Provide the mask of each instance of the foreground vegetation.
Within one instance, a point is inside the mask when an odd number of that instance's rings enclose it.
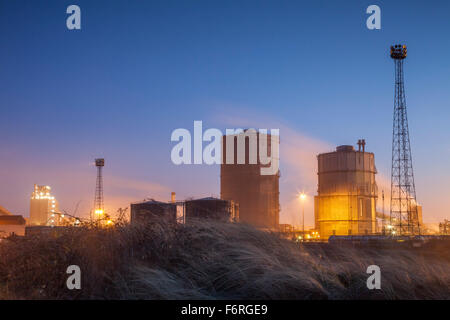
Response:
[[[429,249],[386,248],[382,249],[343,247],[328,245],[303,246],[280,238],[275,234],[260,231],[246,225],[214,222],[200,222],[190,225],[171,225],[161,221],[142,226],[124,225],[106,229],[86,228],[72,228],[55,234],[11,239],[0,242],[0,299],[450,299],[450,248],[442,246]],[[373,264],[380,266],[382,275],[381,290],[368,290],[366,286],[367,276],[366,267]],[[68,290],[66,286],[67,275],[66,270],[69,265],[79,265],[82,273],[81,290]]]

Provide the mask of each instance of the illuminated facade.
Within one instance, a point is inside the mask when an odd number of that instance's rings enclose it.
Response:
[[[358,141],[359,148],[357,152],[352,146],[338,146],[335,152],[326,153],[318,155],[318,194],[315,198],[315,225],[322,239],[326,239],[332,235],[357,235],[372,234],[376,232],[376,205],[378,190],[375,178],[377,172],[373,153],[365,152],[365,140]]]
[[[44,186],[34,185],[34,190],[31,197],[30,206],[30,216],[29,225],[41,225],[54,226],[59,224],[61,218],[59,214],[58,203],[55,198],[51,193],[51,188],[48,186]]]

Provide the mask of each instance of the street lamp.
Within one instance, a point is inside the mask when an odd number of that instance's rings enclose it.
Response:
[[[301,200],[302,206],[302,233],[304,238],[305,232],[304,226],[305,228],[304,219],[304,215],[305,217],[304,210],[304,203],[306,199],[306,194],[303,192],[299,194],[299,199]]]

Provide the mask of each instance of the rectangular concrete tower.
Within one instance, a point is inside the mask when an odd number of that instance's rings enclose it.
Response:
[[[268,229],[278,229],[279,219],[279,170],[277,169],[274,174],[265,175],[261,173],[261,168],[271,166],[262,164],[260,160],[260,142],[265,144],[267,148],[267,155],[273,157],[270,153],[272,149],[272,143],[279,143],[279,137],[261,133],[250,129],[235,135],[227,135],[223,137],[221,176],[220,185],[221,199],[235,201],[239,206],[239,221],[253,225],[257,227]],[[241,148],[237,148],[240,140],[243,144]],[[230,159],[231,152],[234,155]],[[275,161],[279,161],[278,157]]]

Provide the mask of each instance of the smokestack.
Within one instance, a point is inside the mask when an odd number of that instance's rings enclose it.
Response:
[[[365,146],[366,144],[365,139],[359,139],[357,145],[358,143],[358,151],[361,152],[361,150],[364,154],[365,150]]]
[[[176,193],[175,192],[171,192],[171,203],[175,203],[176,199]]]

